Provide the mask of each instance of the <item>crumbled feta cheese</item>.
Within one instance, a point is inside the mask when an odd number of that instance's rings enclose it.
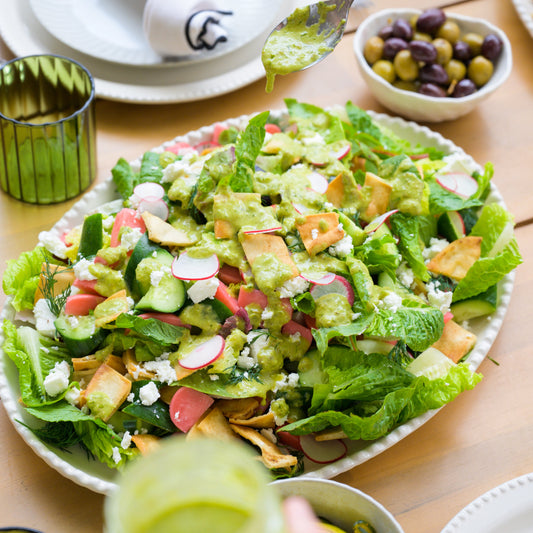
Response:
[[[107,231],[111,230],[114,224],[114,220],[115,220],[113,216],[105,216],[102,221],[102,225],[103,229]]]
[[[79,318],[73,315],[67,315],[65,318],[67,323],[71,328],[75,329],[79,324]]]
[[[430,241],[429,246],[425,248],[422,252],[423,257],[427,262],[430,260],[441,251],[448,246],[449,242],[445,239],[431,238]]]
[[[158,400],[160,396],[158,389],[154,382],[150,382],[139,389],[139,397],[142,404],[146,406],[150,406]]]
[[[198,155],[195,150],[183,153],[183,157],[166,166],[163,170],[163,174],[161,182],[166,183],[170,183],[181,177],[182,178],[192,178],[197,179],[201,170],[201,165],[194,164],[198,162]]]
[[[468,320],[463,320],[465,321],[462,321],[460,325],[462,325],[460,326],[467,330],[469,329],[470,325]]]
[[[318,132],[313,135],[314,136],[304,137],[299,140],[305,145],[308,146],[310,145],[325,144],[325,140]]]
[[[128,431],[126,431],[123,436],[121,443],[121,447],[124,449],[126,449],[130,447],[132,441],[130,432]]]
[[[359,312],[355,313],[352,313],[351,319],[354,321],[358,319],[361,315],[361,313]]]
[[[261,315],[261,319],[264,320],[262,321],[271,319],[274,315],[274,314],[273,310],[272,310],[267,307],[267,308],[264,309]]]
[[[316,240],[318,238],[319,230],[315,228],[314,227],[311,231],[311,238],[312,240]]]
[[[41,297],[34,305],[33,312],[36,320],[35,327],[38,332],[44,335],[52,338],[55,336],[56,330],[54,322],[57,318],[50,310],[47,299]]]
[[[127,296],[126,299],[126,301],[130,310],[134,308],[135,306],[135,301],[129,296]]]
[[[187,293],[193,302],[194,303],[198,303],[206,299],[214,297],[218,289],[219,283],[218,279],[216,277],[212,277],[205,280],[200,280],[195,282],[187,291]]]
[[[133,250],[133,249],[141,237],[142,237],[143,233],[140,228],[133,228],[126,226],[124,226],[121,231],[121,245],[125,247],[127,251]]]
[[[95,263],[85,258],[82,258],[76,262],[73,266],[73,270],[76,278],[80,280],[94,280],[98,278],[89,272],[89,267]]]
[[[440,309],[443,314],[449,311],[452,300],[453,295],[452,291],[443,291],[439,289],[437,284],[433,282],[428,282],[430,283],[426,284],[427,292],[426,296],[429,304]]]
[[[44,380],[44,386],[45,390],[49,396],[56,396],[66,390],[69,384],[70,368],[66,361],[62,361],[57,363]]]
[[[414,272],[409,267],[406,262],[402,262],[399,266],[396,272],[398,279],[403,286],[410,288],[414,280]]]
[[[279,293],[281,298],[288,298],[293,297],[306,291],[309,286],[309,282],[300,276],[298,276],[286,281],[281,287]]]
[[[237,364],[240,368],[249,369],[256,365],[257,359],[251,356],[251,351],[249,346],[245,346],[241,351],[237,359]]]
[[[265,429],[261,429],[260,432],[263,436],[271,442],[275,444],[277,443],[277,439],[272,428],[267,428]]]
[[[217,374],[209,374],[209,377],[211,381],[216,381],[221,377]]]
[[[113,461],[117,464],[119,464],[121,460],[121,456],[120,451],[118,448],[119,447],[113,447],[112,450],[112,457]]]
[[[163,266],[160,270],[156,270],[151,272],[150,275],[150,281],[152,286],[154,287],[158,287],[162,279],[165,274],[170,273],[170,268],[166,266]]]
[[[68,248],[64,242],[54,233],[50,231],[44,231],[39,233],[38,239],[40,244],[45,247],[48,251],[57,257],[62,259],[66,259],[67,257],[66,253]]]
[[[127,401],[131,403],[134,402],[135,398],[135,396],[133,392],[129,394],[126,399],[127,399]]]
[[[299,379],[299,375],[296,373],[284,374],[280,379],[276,381],[272,390],[274,393],[283,390],[293,389],[297,386]]]
[[[301,338],[301,333],[298,331],[289,336],[290,341],[296,343],[297,341],[298,343]]]
[[[257,359],[258,354],[268,345],[268,334],[267,330],[264,329],[260,330],[254,330],[250,331],[247,335],[247,340],[249,345],[251,357]]]
[[[79,404],[81,400],[81,392],[80,388],[73,386],[75,387],[73,387],[67,391],[64,397],[67,402],[74,406],[80,405]]]
[[[144,369],[150,372],[154,372],[157,380],[163,383],[170,384],[177,380],[176,372],[174,368],[168,359],[158,358],[154,361],[148,361],[144,363]]]
[[[386,308],[392,312],[396,312],[400,308],[402,304],[402,298],[398,294],[391,292],[385,296],[381,302],[382,307]]]
[[[346,235],[335,243],[331,245],[328,249],[328,254],[339,257],[345,257],[351,253],[353,249],[353,245],[352,236]]]

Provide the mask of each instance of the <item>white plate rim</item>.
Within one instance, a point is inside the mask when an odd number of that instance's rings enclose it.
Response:
[[[23,417],[24,412],[18,402],[18,378],[14,383],[9,381],[7,373],[10,369],[13,375],[14,364],[0,351],[0,395],[9,418],[17,431],[31,448],[53,468],[69,479],[93,491],[106,494],[117,486],[111,479],[116,473],[94,461],[90,463],[85,460],[86,469],[80,469],[73,465],[79,456],[74,457],[75,453],[66,454],[47,447],[24,426],[17,422],[17,418]],[[354,447],[346,457],[336,462],[304,473],[302,477],[320,478],[327,479],[332,478],[378,455],[415,431],[441,410],[436,408],[398,427],[386,436],[370,443],[367,447],[357,451]],[[478,341],[467,360],[472,370],[477,369],[489,351],[501,327],[510,302],[515,275],[513,271],[502,280],[500,301],[497,311],[487,319],[479,319],[473,326],[474,331],[478,336]],[[369,115],[383,125],[401,136],[407,137],[412,141],[439,148],[446,153],[456,153],[471,160],[472,164],[480,168],[478,164],[459,147],[436,132],[414,122],[369,111]],[[59,235],[74,225],[81,223],[85,214],[91,212],[104,203],[117,198],[110,176],[106,181],[100,183],[82,197],[51,229]],[[215,124],[211,124],[178,137],[151,150],[162,151],[172,143],[183,141],[193,145],[210,138]],[[251,116],[243,115],[236,118],[229,119],[222,123],[242,129]],[[506,205],[496,186],[492,184],[488,201]],[[15,315],[7,300],[0,318],[9,318]],[[130,162],[135,169],[140,166],[140,159]],[[277,111],[276,114],[281,117],[286,116],[286,111]],[[3,336],[0,330],[0,347],[3,342]]]
[[[520,18],[532,37],[533,37],[533,0],[511,0]]]
[[[529,518],[533,520],[533,473],[528,473],[505,482],[489,490],[474,500],[459,512],[444,528],[440,533],[480,533],[483,531],[488,533],[487,529],[480,529],[476,526],[481,517],[485,520],[495,517],[502,519],[501,507],[505,505],[504,500],[525,501],[529,504]],[[514,517],[509,514],[509,510],[507,506],[504,515],[506,520],[510,520]]]
[[[28,0],[33,12],[44,28],[57,39],[75,50],[101,60],[133,66],[150,68],[177,67],[193,62],[197,62],[220,58],[245,45],[269,26],[274,26],[280,21],[275,21],[271,18],[279,8],[283,0],[270,0],[267,6],[259,0],[245,2],[248,13],[241,12],[237,14],[237,25],[234,29],[230,24],[228,29],[230,38],[235,37],[235,42],[228,41],[208,54],[200,54],[181,58],[177,60],[165,60],[156,52],[152,50],[144,34],[138,35],[138,48],[123,46],[100,35],[91,31],[88,25],[96,20],[83,21],[77,16],[74,4],[75,0]],[[254,33],[243,36],[243,28],[253,14],[260,22],[254,29]],[[224,8],[230,8],[231,0],[226,0]],[[98,4],[93,2],[93,6],[99,9]],[[142,34],[142,21],[140,21],[141,30]],[[257,11],[262,7],[262,12]]]
[[[265,35],[259,35],[246,46],[226,55],[223,62],[207,60],[178,67],[158,69],[126,66],[98,60],[71,48],[56,39],[46,31],[34,15],[28,0],[0,0],[0,34],[11,51],[18,56],[52,53],[73,58],[88,68],[94,77],[96,96],[108,100],[139,104],[160,104],[179,103],[202,100],[226,94],[248,85],[264,77],[265,73],[260,56],[260,52]],[[306,0],[288,0],[279,11],[280,20],[298,6],[305,4]],[[188,69],[194,69],[187,81],[180,81],[173,78],[188,72]],[[214,68],[219,70],[217,74],[211,74]]]

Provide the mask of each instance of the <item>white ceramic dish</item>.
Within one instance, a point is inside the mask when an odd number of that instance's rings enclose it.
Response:
[[[377,533],[403,533],[403,529],[390,512],[373,498],[359,490],[334,481],[318,479],[298,479],[281,480],[273,482],[283,497],[298,495],[308,500],[317,515],[328,520],[349,532],[355,520],[364,520],[371,524]]]
[[[533,37],[533,0],[512,0],[514,6],[519,16],[532,37]]]
[[[154,67],[166,67],[219,58],[243,46],[265,31],[275,26],[280,21],[275,18],[282,4],[282,0],[270,0],[267,4],[261,0],[249,0],[242,2],[235,0],[223,0],[220,7],[234,12],[228,24],[228,41],[220,44],[212,51],[194,57],[182,58],[173,61],[165,60],[151,48],[143,31],[143,12],[146,0],[109,0],[105,2],[98,0],[85,0],[81,2],[73,0],[30,0],[31,8],[42,25],[58,40],[76,50],[94,58],[133,66]]]
[[[531,533],[533,526],[533,473],[529,473],[504,483],[490,490],[473,501],[456,515],[445,527],[441,533],[498,533],[502,532],[523,533]]]
[[[55,38],[43,27],[33,12],[28,0],[0,0],[0,34],[9,48],[18,56],[42,53],[53,53],[70,57],[82,63],[93,74],[97,97],[124,102],[150,104],[176,103],[200,100],[228,93],[261,79],[265,75],[260,56],[260,52],[270,28],[257,36],[246,45],[224,56],[223,61],[218,59],[158,69],[117,64],[95,58],[71,48]],[[306,0],[287,0],[282,2],[279,10],[271,18],[280,21],[297,7],[304,4]]]
[[[470,112],[498,88],[508,77],[512,67],[512,57],[511,46],[507,37],[500,29],[486,21],[454,14],[447,14],[448,18],[457,22],[462,32],[471,31],[484,35],[495,33],[500,37],[503,43],[503,51],[495,66],[494,73],[488,83],[473,94],[462,98],[438,98],[426,96],[418,93],[397,89],[374,72],[363,56],[364,45],[369,38],[376,35],[383,26],[399,18],[408,20],[412,16],[421,12],[420,10],[410,9],[387,9],[376,13],[366,18],[356,31],[353,42],[354,53],[361,73],[369,88],[380,103],[389,109],[402,116],[413,120],[425,122],[439,122],[458,118]]]
[[[25,412],[18,401],[19,395],[18,375],[15,365],[3,355],[0,359],[0,394],[5,408],[16,429],[33,450],[51,466],[68,478],[96,492],[106,493],[115,486],[113,480],[116,473],[102,464],[88,460],[84,453],[66,453],[47,447],[26,428],[16,421],[21,420],[28,424],[33,421]],[[332,464],[322,465],[306,462],[304,477],[332,478],[380,454],[420,427],[439,411],[434,410],[416,418],[395,429],[388,435],[374,442],[358,441],[347,441],[348,453],[346,457]],[[471,329],[478,337],[477,344],[468,357],[468,361],[472,369],[477,369],[487,354],[499,331],[510,300],[515,275],[511,273],[502,280],[500,301],[497,311],[488,318],[471,321]],[[435,147],[446,153],[457,153],[467,157],[463,150],[436,132],[412,122],[407,122],[400,118],[370,113],[379,122],[400,136],[412,142]],[[112,181],[108,179],[86,194],[55,224],[53,229],[58,235],[82,222],[85,214],[93,211],[103,204],[116,198]],[[184,141],[194,145],[211,138],[214,126],[208,126],[179,137],[153,150],[162,151],[166,145],[179,141]],[[244,116],[226,121],[228,125],[243,128],[249,117]],[[503,199],[493,185],[488,201],[503,204]],[[14,310],[6,303],[1,318],[14,318]],[[140,159],[132,163],[138,168]],[[279,117],[286,116],[285,112],[280,112]],[[0,332],[0,345],[4,341]]]

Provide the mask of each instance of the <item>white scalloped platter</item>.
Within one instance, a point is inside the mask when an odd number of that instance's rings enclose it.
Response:
[[[522,533],[531,533],[533,526],[533,473],[529,473],[506,482],[488,491],[473,501],[456,515],[440,533],[499,533],[503,532]]]
[[[71,453],[65,453],[48,447],[35,437],[32,432],[18,422],[19,419],[27,424],[34,422],[18,402],[19,390],[17,369],[8,357],[0,352],[0,395],[7,413],[15,428],[30,447],[45,461],[64,476],[79,484],[96,492],[107,493],[115,487],[114,479],[117,473],[103,464],[88,460],[84,452],[75,450]],[[373,442],[359,441],[348,441],[348,455],[337,462],[323,466],[306,462],[304,477],[332,478],[380,454],[420,427],[439,411],[434,409],[398,427],[387,436]],[[500,301],[497,310],[490,317],[471,321],[470,328],[478,337],[477,344],[467,358],[472,370],[477,369],[489,351],[502,325],[510,300],[515,275],[511,273],[502,280]],[[468,157],[462,149],[432,130],[412,122],[382,114],[370,113],[371,117],[403,138],[415,143],[435,147],[448,154],[455,153]],[[83,196],[54,226],[52,230],[60,234],[70,228],[83,222],[84,215],[95,210],[104,203],[117,199],[112,180],[108,179]],[[165,147],[178,141],[184,141],[193,145],[211,138],[214,126],[207,126],[157,147],[153,151],[163,151]],[[227,125],[243,128],[250,117],[242,116],[226,121]],[[504,204],[503,199],[493,184],[488,201]],[[14,318],[14,312],[8,302],[4,307],[1,318]],[[140,164],[139,158],[131,164],[137,168]],[[277,114],[281,119],[287,115],[284,111]],[[4,341],[0,333],[0,345]]]
[[[520,18],[529,32],[533,38],[533,0],[512,0],[514,6]]]

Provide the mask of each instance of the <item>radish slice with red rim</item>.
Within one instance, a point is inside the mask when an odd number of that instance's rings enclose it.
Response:
[[[326,273],[315,276],[308,274],[301,274],[302,278],[311,283],[318,285],[328,285],[334,281],[336,275],[332,273]]]
[[[142,199],[139,203],[137,210],[141,214],[146,211],[150,212],[152,215],[156,216],[164,221],[166,221],[169,215],[169,210],[168,206],[164,200],[160,199],[156,200],[146,199]]]
[[[332,156],[339,160],[343,159],[349,153],[351,149],[351,145],[350,144],[346,144],[346,145],[331,153]]]
[[[156,201],[161,199],[164,197],[165,191],[163,187],[160,184],[152,182],[145,182],[137,185],[134,189],[134,194],[141,200],[147,200]]]
[[[223,352],[225,344],[225,341],[223,337],[219,335],[215,335],[214,337],[195,347],[192,351],[185,355],[182,359],[178,360],[178,364],[185,369],[194,370],[206,367],[211,364],[219,358]]]
[[[320,194],[324,194],[328,187],[328,182],[326,178],[321,174],[317,172],[311,172],[307,177],[310,182],[312,190]]]
[[[353,305],[355,298],[354,290],[348,280],[341,276],[335,275],[333,280],[329,283],[320,285],[316,283],[309,291],[313,299],[315,300],[327,294],[339,294],[345,296],[350,306]]]
[[[304,435],[300,437],[300,446],[305,456],[312,461],[319,464],[327,464],[332,463],[346,456],[347,452],[347,444],[342,440],[338,439],[326,441],[317,441],[313,435]]]
[[[280,231],[282,230],[282,226],[276,226],[276,227],[260,229],[257,229],[243,230],[243,233],[251,235],[254,234],[267,233],[271,233],[275,232]]]
[[[390,216],[398,211],[398,209],[394,209],[387,212],[379,216],[370,222],[364,229],[365,233],[369,234],[375,231],[384,223],[388,220]]]
[[[215,254],[204,258],[199,258],[191,257],[186,251],[172,261],[171,271],[174,277],[184,280],[201,280],[208,279],[214,276],[218,273],[220,264],[218,258]]]
[[[478,183],[473,177],[468,174],[459,172],[453,172],[451,173],[441,174],[437,176],[437,182],[445,189],[464,198],[468,198],[478,191]]]

